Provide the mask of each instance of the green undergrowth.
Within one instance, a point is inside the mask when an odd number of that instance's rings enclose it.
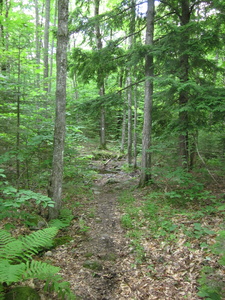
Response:
[[[70,289],[69,283],[63,280],[63,279],[58,273],[60,268],[34,258],[38,255],[40,251],[46,250],[52,247],[53,243],[53,239],[59,230],[54,227],[50,228],[46,228],[42,230],[36,231],[28,235],[15,238],[10,233],[5,230],[0,230],[0,238],[1,242],[0,253],[0,299],[4,299],[5,290],[6,286],[9,290],[12,284],[19,283],[31,279],[38,279],[45,282],[45,290],[48,291],[52,290],[58,294],[59,299],[75,299],[75,296]]]
[[[184,246],[189,247],[191,251],[201,249],[206,253],[218,256],[218,266],[225,266],[225,224],[220,223],[215,227],[212,222],[205,222],[206,217],[210,220],[217,217],[223,220],[225,213],[225,208],[224,199],[221,197],[216,198],[208,192],[200,191],[198,187],[196,190],[191,192],[183,197],[181,196],[186,192],[183,190],[170,192],[168,197],[168,192],[154,191],[149,192],[146,196],[135,196],[134,192],[130,191],[126,191],[121,193],[118,200],[122,213],[121,220],[122,227],[126,229],[127,235],[136,258],[136,263],[140,264],[144,263],[146,257],[144,248],[142,244],[143,239],[154,239],[164,244],[169,244],[178,242],[180,236],[184,236],[186,241]],[[202,268],[201,274],[199,274],[199,296],[205,299],[222,299],[222,294],[225,288],[224,283],[221,277],[214,267],[210,268]],[[213,246],[211,241],[216,237],[217,242]],[[187,195],[196,195],[188,199]],[[178,202],[174,200],[178,198]]]

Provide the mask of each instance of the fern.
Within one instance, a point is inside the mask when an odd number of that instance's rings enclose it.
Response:
[[[21,241],[23,245],[23,251],[22,256],[23,258],[27,257],[30,258],[33,254],[37,254],[41,249],[45,248],[47,249],[52,247],[53,243],[52,241],[54,237],[57,233],[58,229],[54,227],[49,227],[51,228],[46,228],[42,230],[39,230],[27,236],[21,238]]]
[[[60,212],[59,217],[58,219],[54,219],[49,222],[49,226],[59,228],[57,229],[61,229],[69,226],[74,217],[70,209],[62,209]]]
[[[75,297],[69,288],[69,282],[62,282],[62,277],[56,274],[59,272],[60,268],[40,261],[33,260],[32,256],[36,254],[44,248],[46,249],[52,246],[52,241],[58,230],[56,227],[51,227],[33,233],[27,236],[16,239],[13,237],[5,230],[0,230],[0,300],[4,299],[3,288],[3,283],[9,285],[15,282],[19,282],[27,279],[36,278],[42,280],[46,280],[46,286],[50,285],[58,294],[61,297],[69,299],[73,299]]]
[[[15,238],[12,237],[9,232],[4,230],[0,230],[0,248],[9,243],[10,242],[15,241]]]
[[[55,274],[59,272],[60,268],[58,267],[53,266],[43,262],[39,261],[32,260],[31,262],[27,262],[26,267],[26,269],[23,274],[23,279],[25,279],[36,278],[41,280],[44,278],[52,278]]]
[[[3,283],[5,282],[8,286],[9,285],[14,282],[18,282],[22,278],[22,274],[24,273],[26,265],[24,263],[12,265],[13,264],[10,264],[8,260],[1,260],[0,263],[0,282]]]
[[[0,230],[0,259],[6,259],[10,261],[19,261],[23,260],[26,261],[32,258],[32,256],[38,253],[41,249],[46,248],[50,248],[52,245],[52,241],[53,237],[57,234],[58,230],[57,228],[52,227],[50,228],[46,228],[42,230],[37,231],[29,235],[17,240],[10,236],[8,232],[4,230]]]

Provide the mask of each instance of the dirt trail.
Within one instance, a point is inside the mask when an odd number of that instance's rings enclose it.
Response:
[[[79,300],[184,300],[198,300],[202,299],[197,295],[198,289],[198,280],[202,265],[206,263],[205,250],[201,249],[199,240],[194,237],[191,239],[178,229],[173,240],[164,240],[164,236],[156,238],[152,237],[148,225],[140,229],[145,233],[141,237],[141,242],[133,236],[126,238],[126,231],[121,226],[121,213],[118,201],[122,191],[130,190],[138,184],[135,174],[127,174],[111,161],[106,168],[98,164],[96,170],[102,170],[91,189],[91,199],[85,199],[79,212],[75,209],[73,214],[78,216],[64,234],[73,237],[72,241],[51,251],[49,256],[52,263],[60,267],[63,278],[70,283],[72,289]],[[142,203],[144,197],[150,190],[141,189],[132,191],[136,203]],[[176,214],[173,219],[174,224],[189,224],[190,220],[182,214]],[[211,216],[204,220],[205,226],[211,226]],[[217,229],[223,222],[223,218],[217,217]],[[184,244],[190,240],[192,244],[191,248]],[[141,258],[137,264],[137,257]],[[216,259],[212,256],[212,262]],[[190,231],[193,226],[191,222]]]
[[[119,211],[117,199],[122,190],[127,187],[131,187],[134,183],[134,179],[130,176],[122,172],[115,173],[105,172],[105,174],[100,175],[94,186],[92,187],[93,197],[90,201],[88,208],[93,216],[87,220],[87,216],[83,216],[85,223],[89,228],[83,236],[78,238],[77,234],[76,221],[74,224],[74,236],[74,240],[68,245],[64,245],[55,249],[52,257],[57,265],[57,259],[58,264],[62,269],[62,274],[65,279],[70,282],[72,288],[75,292],[79,299],[86,300],[106,300],[125,299],[120,294],[120,287],[124,279],[124,270],[122,264],[123,257],[126,257],[129,251],[129,242],[125,237],[125,233],[120,224],[120,219],[121,215]]]

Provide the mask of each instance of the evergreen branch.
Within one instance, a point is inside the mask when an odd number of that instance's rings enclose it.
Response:
[[[178,9],[172,6],[168,1],[164,0],[160,0],[160,2],[167,6],[171,8],[176,15],[180,18],[181,18],[181,16]]]
[[[125,42],[123,41],[129,38],[129,37],[134,36],[138,34],[146,28],[146,25],[144,26],[139,30],[133,33],[127,34],[129,35],[124,36],[118,40],[120,40],[120,43],[119,41],[118,45],[122,43],[123,42]]]
[[[121,89],[120,89],[115,93],[119,93],[118,94],[125,90],[130,88],[131,87],[139,84],[146,81],[145,80],[145,79],[138,81],[127,86]]]

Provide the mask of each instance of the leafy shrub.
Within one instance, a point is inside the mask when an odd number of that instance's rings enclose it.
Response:
[[[0,203],[0,207],[4,209],[5,208],[19,208],[23,205],[27,205],[29,206],[31,202],[31,200],[35,202],[36,205],[41,205],[44,207],[50,206],[53,207],[54,205],[54,201],[53,201],[48,197],[39,193],[34,192],[30,190],[18,190],[12,186],[9,185],[8,181],[4,180],[0,182],[0,196],[1,194]],[[5,174],[3,169],[0,169],[0,177],[5,178],[6,178]]]

